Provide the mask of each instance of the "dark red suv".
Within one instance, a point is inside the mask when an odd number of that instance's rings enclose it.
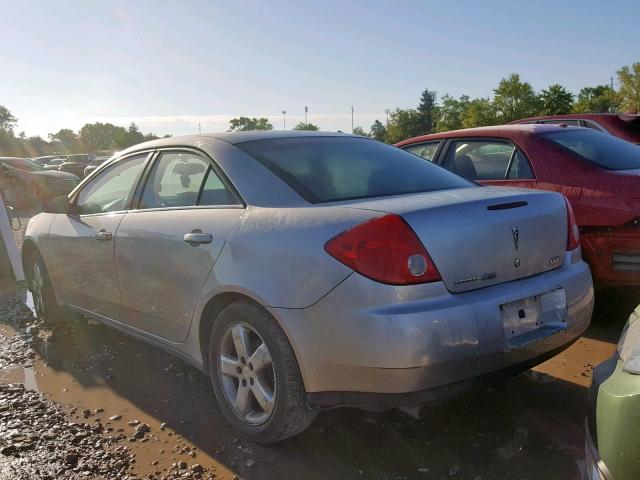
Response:
[[[640,144],[640,115],[630,114],[608,114],[574,114],[534,117],[518,120],[510,123],[513,124],[534,123],[543,124],[565,124],[571,126],[579,126],[605,132],[633,143]]]
[[[488,185],[522,187],[556,191],[565,194],[573,207],[580,230],[583,256],[590,264],[597,286],[640,285],[640,147],[611,135],[593,129],[558,125],[527,124],[495,126],[454,131],[417,137],[398,143],[400,147],[477,182]]]

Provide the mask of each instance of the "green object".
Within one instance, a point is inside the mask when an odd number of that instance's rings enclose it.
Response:
[[[617,361],[611,375],[602,382],[597,392],[596,420],[597,430],[597,447],[601,458],[615,480],[640,480],[640,305],[631,315],[618,347]]]

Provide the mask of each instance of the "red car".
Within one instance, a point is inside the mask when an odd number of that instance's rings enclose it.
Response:
[[[411,138],[396,145],[472,180],[488,185],[534,188],[561,192],[570,200],[580,229],[583,255],[590,265],[597,286],[640,285],[640,147],[608,134],[591,129],[561,125],[526,124],[474,128]]]
[[[513,124],[534,123],[545,124],[565,124],[571,126],[579,126],[605,132],[633,143],[640,144],[640,115],[630,114],[572,114],[548,116],[534,117],[518,120],[510,123]]]

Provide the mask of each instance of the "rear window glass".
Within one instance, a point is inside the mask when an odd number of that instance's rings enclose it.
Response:
[[[635,169],[640,168],[640,148],[636,145],[611,135],[589,129],[569,129],[565,130],[543,133],[542,136],[568,149],[606,169],[616,170]]]
[[[423,159],[400,149],[372,140],[354,138],[324,137],[272,139],[244,143],[236,145],[265,165],[309,202],[318,203],[361,198],[378,197],[470,187],[477,185]]]

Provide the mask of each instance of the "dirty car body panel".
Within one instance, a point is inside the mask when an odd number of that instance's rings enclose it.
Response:
[[[567,249],[569,214],[564,197],[555,193],[509,188],[484,188],[393,147],[351,135],[299,132],[251,132],[162,139],[130,148],[97,169],[69,196],[73,213],[43,213],[33,218],[26,231],[27,248],[42,254],[59,302],[175,353],[204,370],[208,369],[206,346],[211,305],[221,298],[242,298],[262,306],[282,328],[293,349],[307,393],[316,405],[332,406],[347,403],[339,393],[410,394],[463,381],[518,365],[530,364],[571,344],[588,326],[594,305],[590,269],[581,259],[579,247]],[[438,270],[438,278],[427,283],[389,284],[360,273],[328,252],[328,241],[382,218],[395,218],[427,251]],[[102,201],[109,211],[95,212],[81,200],[114,168],[126,169],[126,161],[143,155],[143,166],[133,174],[129,191],[117,204]],[[164,156],[174,155],[193,172],[174,185],[156,183]],[[419,162],[417,179],[407,175],[395,178],[396,156],[409,164]],[[88,294],[78,282],[99,276],[90,268],[104,268],[108,275],[94,280],[102,289]],[[298,168],[297,159],[304,157],[307,164],[294,172],[301,183],[289,182],[281,168]],[[328,189],[317,185],[318,176],[351,179]],[[344,152],[354,157],[353,172],[331,177],[344,164]],[[361,170],[380,154],[380,167],[363,180]],[[80,236],[94,242],[94,257],[81,250]],[[351,191],[366,192],[373,188],[391,193],[385,196],[351,195]],[[415,187],[417,181],[446,186],[431,190]],[[274,166],[269,159],[287,157],[293,164]],[[340,399],[327,401],[313,395],[337,393]],[[192,184],[197,175],[205,175],[200,188]],[[149,185],[155,186],[155,196],[144,196]],[[395,189],[406,184],[407,193],[393,194]],[[276,155],[258,159],[257,150]],[[164,175],[178,171],[169,162]],[[70,262],[74,250],[83,253]],[[223,189],[228,200],[220,202]],[[202,162],[204,170],[192,166]]]

